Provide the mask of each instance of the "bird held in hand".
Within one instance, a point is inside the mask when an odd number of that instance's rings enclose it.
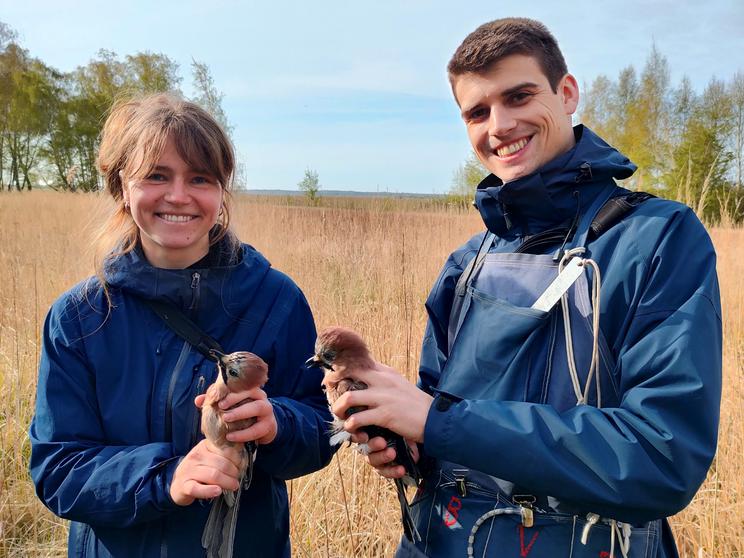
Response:
[[[223,490],[223,494],[214,499],[202,538],[202,546],[207,552],[207,558],[231,558],[232,554],[241,490],[249,486],[252,476],[252,470],[256,452],[255,442],[244,444],[227,440],[226,435],[230,432],[246,429],[256,422],[255,418],[230,422],[225,422],[223,418],[224,413],[246,402],[242,401],[228,409],[220,409],[219,404],[229,393],[245,391],[263,386],[268,379],[268,366],[261,358],[251,352],[235,352],[227,355],[218,354],[218,378],[207,390],[202,409],[201,428],[206,438],[215,446],[222,449],[231,447],[237,449],[241,455],[239,487],[236,491]]]
[[[355,373],[362,370],[371,371],[380,369],[361,336],[351,329],[339,326],[332,326],[321,331],[317,338],[315,346],[315,354],[307,360],[306,365],[324,368],[325,374],[323,384],[329,404],[332,405],[344,392],[368,389],[367,384],[355,378]],[[368,426],[361,429],[371,438],[381,436],[387,441],[388,447],[394,448],[396,453],[395,461],[405,468],[406,474],[402,479],[394,479],[395,486],[401,509],[402,521],[405,534],[411,541],[413,537],[420,538],[413,521],[405,492],[405,485],[417,486],[421,476],[410,448],[404,438],[386,428],[375,426]],[[352,435],[343,429],[344,421],[336,416],[331,427],[330,445],[337,445],[349,440]],[[353,407],[348,409],[347,416],[362,411],[366,407]],[[367,453],[366,444],[360,444],[360,452]]]

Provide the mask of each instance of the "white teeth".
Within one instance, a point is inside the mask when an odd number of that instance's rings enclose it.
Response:
[[[497,149],[497,155],[500,157],[504,157],[512,154],[522,149],[528,143],[529,139],[527,137],[501,148]]]
[[[167,221],[174,222],[185,222],[189,221],[193,218],[192,216],[182,215],[160,214],[161,218]]]

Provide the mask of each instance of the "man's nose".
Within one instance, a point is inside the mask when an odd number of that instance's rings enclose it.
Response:
[[[490,113],[489,124],[489,135],[496,137],[502,137],[507,135],[516,127],[517,122],[512,113],[512,111],[502,107],[493,107]]]

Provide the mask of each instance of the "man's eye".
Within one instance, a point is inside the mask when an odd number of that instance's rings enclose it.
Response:
[[[525,103],[533,94],[526,92],[519,92],[509,96],[509,100],[512,104],[516,104],[516,105]]]
[[[488,110],[484,108],[478,108],[469,112],[468,116],[468,120],[473,121],[478,121],[486,118],[488,114]]]

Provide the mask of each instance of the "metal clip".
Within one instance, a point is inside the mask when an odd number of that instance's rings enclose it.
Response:
[[[589,534],[592,527],[600,520],[600,516],[595,513],[588,513],[586,517],[587,522],[584,527],[582,531],[581,540],[582,545],[586,545],[588,541]]]
[[[531,528],[534,524],[534,513],[532,507],[536,500],[536,497],[532,495],[513,495],[512,498],[513,503],[519,505],[522,519],[522,525],[526,528]]]
[[[453,469],[453,473],[458,491],[461,497],[463,498],[467,496],[466,475],[469,469]]]

